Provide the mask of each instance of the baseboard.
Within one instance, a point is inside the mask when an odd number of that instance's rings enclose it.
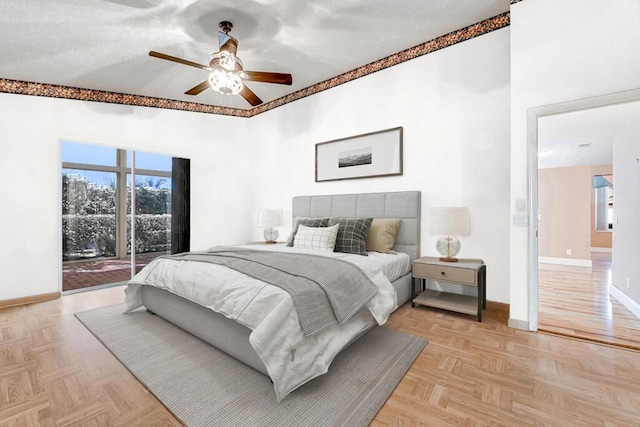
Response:
[[[521,320],[517,319],[509,318],[508,321],[508,327],[522,330],[529,331],[529,325],[528,321]]]
[[[633,314],[640,319],[640,304],[639,304],[613,285],[609,287],[609,292],[612,296],[629,310]]]
[[[600,247],[591,247],[591,252],[606,253],[612,253],[612,248]]]
[[[559,258],[552,257],[538,257],[538,262],[541,263],[554,264],[574,266],[587,267],[592,267],[592,261],[584,259]]]
[[[510,310],[510,306],[509,304],[492,301],[487,301],[486,306],[486,315],[485,313],[486,318],[490,318],[499,322],[507,326]]]
[[[487,309],[508,314],[510,309],[510,304],[487,300]]]
[[[53,293],[49,293],[30,296],[12,299],[6,300],[0,300],[0,309],[16,306],[37,303],[51,300],[59,298],[61,296],[60,292],[55,292]]]

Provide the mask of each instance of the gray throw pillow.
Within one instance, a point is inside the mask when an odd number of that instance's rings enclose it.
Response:
[[[331,225],[339,224],[338,233],[334,251],[368,256],[366,248],[366,239],[373,220],[373,218],[331,218]]]
[[[299,217],[295,219],[293,231],[292,232],[287,240],[286,246],[290,247],[294,247],[294,239],[298,229],[298,225],[303,225],[307,227],[329,227],[330,218],[311,218]]]

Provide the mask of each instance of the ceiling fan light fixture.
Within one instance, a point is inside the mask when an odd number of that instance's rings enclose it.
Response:
[[[235,70],[236,66],[236,64],[235,55],[224,51],[222,51],[221,53],[220,51],[219,61],[219,65],[227,70],[231,71]]]
[[[236,95],[242,90],[243,86],[242,80],[239,76],[232,72],[221,70],[213,70],[209,76],[208,80],[212,89],[220,93],[228,95]]]
[[[213,53],[210,58],[209,66],[214,69],[225,69],[229,71],[239,71],[243,69],[243,63],[241,59],[235,55],[231,53],[224,51]]]
[[[220,26],[222,31],[218,33],[218,39],[219,51],[212,54],[209,59],[209,65],[204,65],[177,57],[153,51],[148,52],[150,56],[197,68],[209,72],[207,79],[186,91],[185,95],[195,96],[210,88],[221,94],[232,95],[239,94],[253,107],[264,103],[249,87],[244,84],[243,80],[255,82],[288,85],[292,85],[292,74],[275,72],[257,71],[243,71],[243,62],[236,55],[239,42],[228,34],[234,25],[229,21],[221,21]]]

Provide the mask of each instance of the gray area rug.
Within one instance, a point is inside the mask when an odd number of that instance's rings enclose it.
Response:
[[[269,378],[159,317],[151,315],[142,310],[123,315],[124,305],[115,305],[75,314],[77,318],[178,418],[188,426],[226,426],[230,425],[253,426],[367,426],[426,344],[428,340],[381,327],[375,328],[353,344],[335,359],[326,375],[316,378],[295,391],[278,404]]]

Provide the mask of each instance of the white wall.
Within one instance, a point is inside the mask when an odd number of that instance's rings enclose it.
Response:
[[[254,191],[252,197],[253,224],[257,224],[257,212],[260,207],[277,206],[284,208],[289,222],[280,232],[285,236],[290,230],[290,199],[295,195],[415,190],[422,191],[422,255],[436,255],[435,242],[439,236],[428,236],[428,206],[469,206],[471,219],[471,236],[461,238],[462,246],[460,257],[483,258],[488,265],[487,299],[509,303],[509,207],[509,29],[505,28],[437,52],[407,62],[270,111],[250,119],[259,131],[252,146]],[[321,142],[402,125],[404,134],[404,172],[403,176],[314,183],[315,144]],[[260,230],[254,226],[254,239],[260,239]]]
[[[168,110],[18,95],[0,94],[0,142],[2,149],[0,160],[0,198],[2,205],[0,212],[0,300],[60,291],[61,240],[60,169],[59,138],[176,155],[192,159],[192,248],[197,249],[220,243],[236,243],[249,237],[245,231],[249,213],[245,210],[249,195],[244,189],[249,186],[246,180],[249,166],[244,160],[249,142],[247,119],[234,118]]]
[[[635,123],[614,139],[613,150],[613,164],[615,180],[614,211],[617,219],[614,223],[612,260],[612,284],[640,305],[640,263],[638,263],[638,254],[640,254],[640,194],[638,190],[640,186],[640,125]],[[630,283],[627,289],[627,279]]]
[[[603,1],[599,0],[525,0],[511,6],[511,213],[514,213],[515,199],[527,199],[527,110],[531,108],[633,89],[640,88],[640,35],[638,27],[640,12],[640,2],[636,0]],[[510,269],[510,318],[518,322],[527,322],[529,317],[528,302],[528,229],[511,226],[510,239],[511,252]]]
[[[257,223],[257,214],[260,207],[283,207],[290,218],[291,197],[297,195],[410,190],[422,191],[423,209],[422,255],[435,255],[436,236],[428,236],[428,206],[469,206],[471,214],[471,236],[462,238],[461,257],[483,258],[488,266],[488,299],[509,303],[509,79],[509,28],[505,28],[340,86],[249,119],[236,118],[157,109],[4,94],[0,94],[0,138],[4,151],[0,161],[1,192],[0,229],[0,261],[3,274],[0,285],[0,300],[59,291],[60,262],[59,138],[183,156],[192,159],[192,249],[201,249],[217,244],[231,244],[262,239]],[[314,153],[315,143],[397,126],[404,126],[404,176],[320,183],[314,183]],[[280,230],[283,236],[289,232],[290,224]]]

